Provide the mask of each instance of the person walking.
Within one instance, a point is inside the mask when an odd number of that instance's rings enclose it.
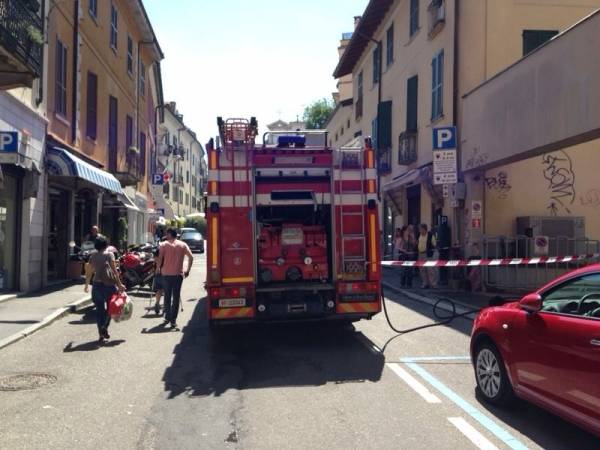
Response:
[[[164,310],[165,316],[164,325],[170,323],[172,329],[176,329],[177,325],[176,321],[180,304],[180,298],[183,279],[189,275],[193,262],[193,256],[187,244],[177,239],[177,231],[174,227],[166,230],[166,241],[162,242],[159,247],[159,254],[156,262],[157,274],[160,273],[162,280],[162,287],[164,291]],[[188,260],[187,270],[183,273],[183,262],[186,255]]]
[[[416,259],[416,244],[415,239],[408,226],[404,226],[400,231],[399,254],[399,260],[406,261],[412,261]],[[412,288],[413,271],[413,267],[401,267],[401,287]]]
[[[436,239],[432,232],[428,230],[428,226],[425,224],[420,224],[420,232],[417,243],[419,260],[428,260],[426,261],[434,260],[434,251],[436,247]],[[437,288],[437,276],[435,267],[421,267],[420,271],[421,281],[421,288]]]
[[[111,337],[108,332],[108,327],[110,323],[110,317],[108,313],[108,303],[113,294],[118,290],[124,292],[125,288],[118,276],[114,254],[108,250],[108,242],[103,236],[97,236],[95,240],[95,247],[96,251],[92,253],[86,266],[86,277],[84,291],[88,294],[90,283],[93,277],[92,292],[92,299],[96,309],[96,314],[99,337],[100,344]]]

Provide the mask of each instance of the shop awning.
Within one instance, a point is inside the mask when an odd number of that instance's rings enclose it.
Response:
[[[123,191],[120,183],[113,175],[84,161],[66,150],[58,147],[49,147],[47,149],[46,160],[47,170],[50,175],[70,177],[77,177],[85,180],[102,188],[120,195]]]
[[[140,210],[124,191],[123,193],[117,193],[117,198],[120,203],[128,209],[131,210],[139,212]]]

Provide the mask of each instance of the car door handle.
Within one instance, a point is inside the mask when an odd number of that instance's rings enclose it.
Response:
[[[590,344],[596,346],[600,346],[600,339],[592,339],[590,342]]]

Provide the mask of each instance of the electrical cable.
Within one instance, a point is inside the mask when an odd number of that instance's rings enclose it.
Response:
[[[451,300],[446,298],[438,299],[433,306],[433,316],[440,321],[431,324],[427,324],[407,329],[397,329],[392,323],[387,310],[385,295],[384,296],[383,285],[381,288],[381,295],[384,313],[387,322],[390,328],[399,335],[401,335],[425,329],[449,324],[456,319],[461,317],[465,317],[471,314],[481,311],[481,309],[475,309],[469,310],[463,313],[457,314],[456,309],[456,304]],[[442,315],[439,311],[444,302],[450,305],[451,310],[450,315]]]

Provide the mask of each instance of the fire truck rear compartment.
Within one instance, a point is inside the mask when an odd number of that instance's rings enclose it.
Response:
[[[333,242],[331,230],[331,209],[329,205],[308,204],[294,204],[292,205],[273,205],[257,207],[258,236],[257,251],[258,285],[256,291],[257,315],[267,319],[320,316],[335,313],[335,290],[332,280]]]

